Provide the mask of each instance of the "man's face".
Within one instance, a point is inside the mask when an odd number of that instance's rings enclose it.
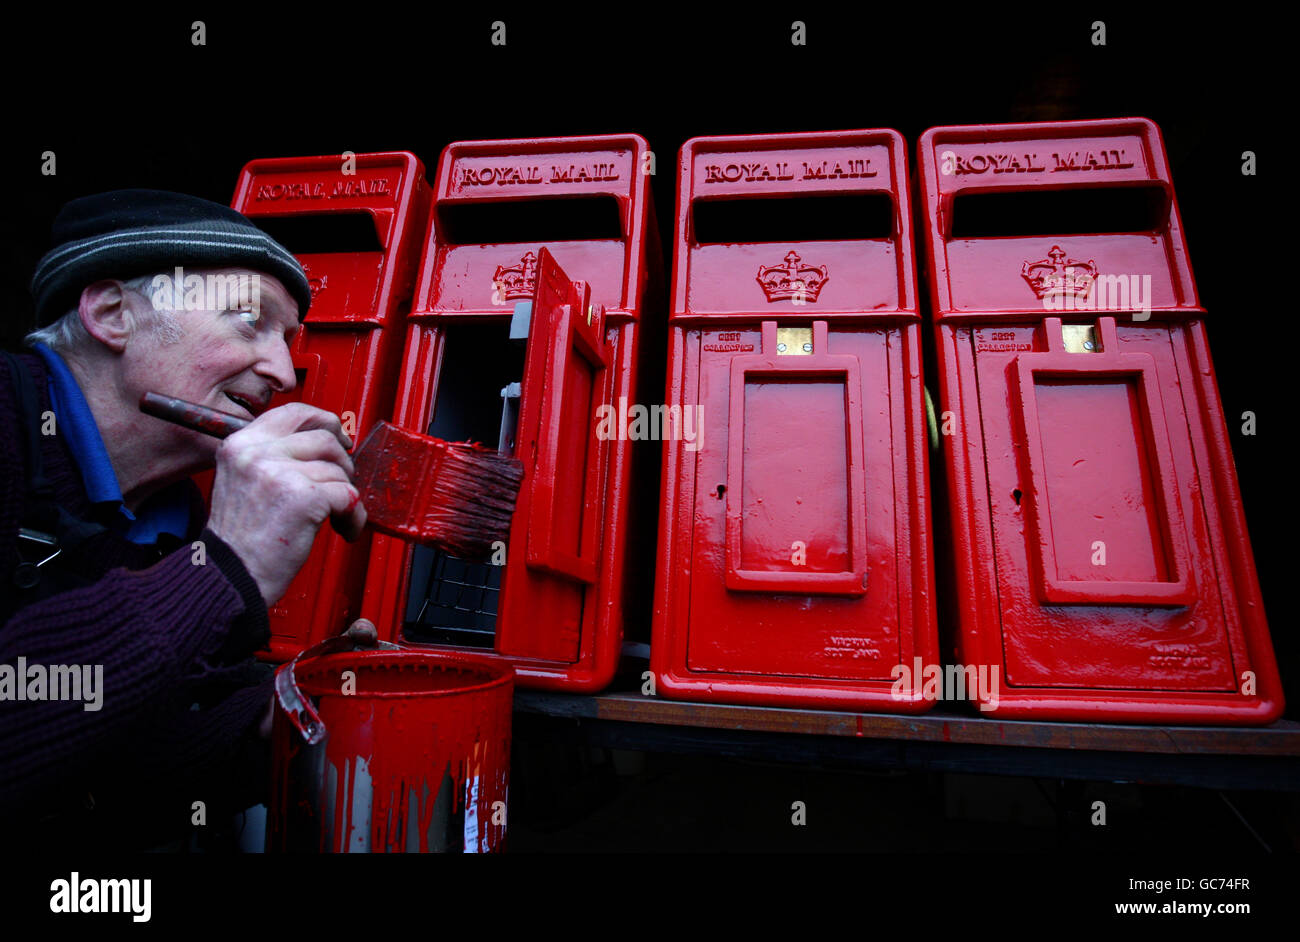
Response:
[[[126,289],[123,300],[134,311],[136,326],[124,352],[122,368],[126,396],[134,403],[145,390],[183,399],[246,418],[253,418],[265,411],[273,394],[293,390],[296,380],[288,345],[299,328],[297,304],[276,277],[244,269],[187,269],[183,272],[187,283],[173,288],[157,279],[149,296]],[[216,439],[178,427],[168,441],[194,454],[196,461],[209,465],[219,443]],[[164,321],[170,309],[180,334],[153,326],[153,308],[161,308]],[[203,292],[196,291],[195,274],[202,280]]]

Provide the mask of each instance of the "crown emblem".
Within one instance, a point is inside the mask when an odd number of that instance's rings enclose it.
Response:
[[[785,265],[761,266],[756,277],[769,302],[784,300],[794,300],[798,302],[815,302],[822,287],[829,278],[826,266],[815,267],[801,264],[801,257],[792,249],[784,258]]]
[[[310,297],[314,300],[318,293],[327,286],[328,275],[323,275],[318,278],[309,278],[308,282]]]
[[[507,300],[528,299],[533,296],[536,286],[536,256],[530,251],[521,257],[521,265],[516,267],[498,266],[493,277],[494,288]]]
[[[1025,261],[1022,267],[1022,276],[1040,299],[1069,295],[1082,299],[1087,297],[1097,276],[1095,262],[1091,260],[1085,263],[1066,257],[1066,253],[1058,246],[1053,246],[1048,253],[1048,258],[1032,263]]]

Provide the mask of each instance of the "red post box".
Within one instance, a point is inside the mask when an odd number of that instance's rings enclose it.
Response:
[[[630,497],[635,439],[599,434],[606,409],[639,401],[647,288],[661,266],[648,179],[652,156],[644,139],[635,135],[452,143],[442,154],[403,362],[394,422],[445,439],[495,443],[524,462],[525,475],[508,540],[489,561],[466,560],[388,538],[377,538],[367,577],[364,611],[390,639],[447,648],[477,647],[514,665],[519,685],[594,692],[609,683],[620,654],[626,596],[639,573],[648,575],[651,563],[636,564],[635,550],[651,542],[648,531],[636,535]]]
[[[919,141],[919,161],[943,414],[951,433],[942,437],[952,526],[960,657],[968,664],[996,665],[1004,674],[998,703],[980,705],[998,715],[1081,720],[1266,723],[1280,716],[1283,705],[1206,334],[1160,132],[1148,119],[932,128]]]
[[[232,206],[278,238],[303,264],[312,290],[312,305],[290,348],[298,381],[294,392],[277,398],[273,405],[301,400],[340,415],[349,434],[357,441],[374,423],[391,415],[406,323],[429,199],[422,163],[412,153],[396,152],[349,155],[255,160],[243,167]],[[272,659],[285,660],[315,642],[340,633],[359,613],[370,536],[349,544],[326,526],[320,530],[307,561],[280,601],[270,609]]]
[[[918,309],[905,143],[895,130],[693,138],[680,151],[667,407],[698,419],[696,440],[681,436],[665,441],[659,553],[651,662],[659,692],[687,699],[918,713],[929,706],[912,665],[937,663]]]

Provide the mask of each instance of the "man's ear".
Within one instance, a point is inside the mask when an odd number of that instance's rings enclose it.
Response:
[[[131,306],[135,300],[121,283],[113,280],[101,280],[84,288],[80,297],[78,313],[82,324],[90,335],[114,352],[122,353],[136,325]]]

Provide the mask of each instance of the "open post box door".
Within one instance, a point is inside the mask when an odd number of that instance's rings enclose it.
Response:
[[[598,435],[597,419],[608,398],[608,348],[603,335],[603,312],[591,305],[588,285],[570,280],[544,247],[538,253],[536,291],[532,309],[515,453],[524,463],[525,475],[516,509],[516,527],[523,539],[511,534],[512,568],[501,597],[500,644],[527,657],[576,663],[579,653],[583,600],[598,576],[604,504],[602,482],[609,442]],[[550,623],[541,623],[527,615],[538,604],[557,613]]]
[[[952,527],[960,656],[964,663],[998,668],[1003,676],[998,699],[980,705],[997,715],[1086,720],[1265,723],[1281,715],[1282,700],[1205,332],[1159,130],[1144,119],[930,129],[921,137],[919,157],[942,406],[955,427],[943,440]]]
[[[681,434],[665,434],[660,539],[651,663],[659,693],[687,699],[916,713],[929,707],[916,666],[937,664],[917,300],[905,144],[895,131],[882,130],[691,139],[680,152],[666,415],[679,419]]]
[[[426,225],[429,196],[422,163],[411,153],[397,152],[253,160],[241,172],[232,206],[281,241],[304,266],[312,293],[312,304],[290,348],[298,382],[292,392],[275,397],[272,406],[300,400],[339,415],[352,438],[359,442],[377,421],[390,418],[422,235]],[[271,628],[270,659],[286,660],[313,643],[342,632],[359,614],[370,535],[350,544],[324,525],[307,560],[283,596],[269,611]]]
[[[387,638],[438,648],[470,649],[511,662],[520,686],[594,692],[608,684],[618,664],[624,627],[625,601],[636,579],[650,573],[653,560],[636,556],[653,543],[633,515],[633,447],[651,448],[600,424],[610,410],[644,400],[645,302],[660,268],[647,169],[652,158],[645,141],[634,134],[589,137],[453,143],[442,154],[401,372],[394,422],[448,440],[494,442],[523,461],[525,474],[507,542],[488,560],[468,560],[377,536],[367,573],[364,612]]]

